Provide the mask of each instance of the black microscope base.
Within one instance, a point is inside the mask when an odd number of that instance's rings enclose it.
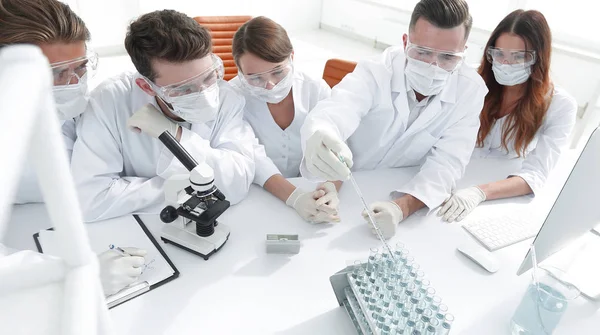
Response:
[[[162,237],[161,238],[162,241],[168,244],[171,244],[182,249],[199,256],[203,258],[205,261],[209,259],[212,255],[221,249],[227,242],[229,238],[230,234],[231,233],[228,233],[225,242],[219,247],[211,252],[205,255],[196,251],[191,249],[172,241]]]

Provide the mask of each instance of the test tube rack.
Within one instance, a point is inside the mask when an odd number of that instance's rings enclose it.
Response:
[[[367,262],[358,262],[339,271],[329,278],[339,304],[345,309],[355,328],[358,335],[448,335],[455,317],[448,312],[447,306],[441,302],[441,298],[435,295],[435,291],[424,277],[423,271],[419,271],[419,266],[407,257],[406,249],[401,250],[397,247],[393,257],[386,253],[381,254],[373,250]]]

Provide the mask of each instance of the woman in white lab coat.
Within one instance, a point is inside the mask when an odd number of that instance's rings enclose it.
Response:
[[[256,148],[255,153],[256,169],[254,182],[261,186],[296,210],[301,217],[310,222],[328,222],[337,220],[337,193],[335,185],[327,181],[315,191],[307,191],[297,188],[284,178],[299,177],[299,168],[302,157],[300,138],[300,129],[309,111],[321,100],[329,97],[331,89],[322,79],[314,79],[296,69],[293,62],[293,48],[285,29],[275,22],[265,17],[256,17],[244,24],[236,33],[233,40],[233,56],[238,69],[238,76],[230,82],[246,98],[246,107],[244,118],[250,123],[261,145]]]
[[[535,10],[516,10],[503,19],[492,34],[486,46],[485,53],[479,71],[489,90],[480,118],[481,123],[476,147],[472,158],[499,157],[509,159],[517,158],[523,159],[521,169],[505,179],[456,191],[438,213],[448,222],[461,220],[483,201],[538,193],[544,185],[548,175],[555,165],[562,151],[567,145],[569,135],[575,123],[577,108],[576,100],[562,89],[554,85],[550,79],[551,31],[543,15]]]
[[[0,32],[0,45],[23,44],[33,44],[39,46],[44,54],[49,60],[54,79],[54,86],[53,91],[68,158],[70,159],[76,135],[75,130],[75,120],[86,108],[88,97],[87,80],[95,72],[97,61],[96,54],[86,49],[86,42],[90,40],[90,34],[84,23],[67,5],[55,0],[34,1],[4,0],[0,4],[0,21],[2,25]],[[15,202],[22,203],[43,202],[42,197],[35,174],[30,165],[26,164],[23,168],[21,179],[17,192]]]

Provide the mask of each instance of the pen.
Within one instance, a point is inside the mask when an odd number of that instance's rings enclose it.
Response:
[[[117,251],[122,256],[130,256],[127,252],[120,247],[115,246],[114,244],[110,244],[109,247],[109,249]]]

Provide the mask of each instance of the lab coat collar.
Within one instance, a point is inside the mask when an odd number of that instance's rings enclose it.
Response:
[[[442,102],[454,104],[456,101],[458,78],[459,69],[452,74],[448,79],[446,85],[440,94],[440,99]]]

